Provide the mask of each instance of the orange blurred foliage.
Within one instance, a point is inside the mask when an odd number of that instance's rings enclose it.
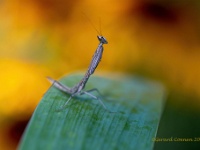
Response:
[[[5,59],[7,60],[0,60],[0,66],[1,70],[0,77],[0,82],[2,86],[0,88],[1,93],[0,98],[0,113],[1,117],[0,122],[6,117],[11,118],[16,118],[19,116],[23,118],[30,117],[29,115],[32,113],[38,102],[47,89],[49,85],[44,79],[45,75],[49,72],[48,71],[38,65],[27,62],[23,62],[18,60],[17,61],[11,60]]]

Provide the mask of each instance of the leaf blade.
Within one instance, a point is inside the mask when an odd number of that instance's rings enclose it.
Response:
[[[65,103],[69,96],[53,87],[49,89],[36,109],[28,126],[21,142],[19,149],[78,149],[152,149],[153,145],[152,138],[155,137],[162,109],[164,98],[164,90],[162,86],[156,83],[145,80],[137,77],[133,78],[125,78],[121,80],[114,80],[98,77],[92,77],[89,82],[86,88],[92,87],[99,88],[102,93],[108,97],[108,101],[104,101],[110,110],[118,110],[118,113],[109,113],[99,104],[85,97],[74,98],[63,111],[56,111]],[[71,87],[81,79],[81,75],[74,75],[61,79],[61,82]],[[29,148],[31,144],[33,148]]]

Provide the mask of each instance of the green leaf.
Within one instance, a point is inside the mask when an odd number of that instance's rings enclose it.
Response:
[[[111,150],[115,149],[122,150],[127,150],[131,149],[140,150],[148,150],[153,149],[154,143],[152,139],[156,136],[158,125],[162,111],[163,103],[165,98],[164,89],[160,84],[142,79],[144,78],[122,76],[116,77],[109,75],[110,78],[96,77],[91,77],[85,89],[98,88],[104,97],[102,102],[112,111],[117,111],[117,113],[111,113],[105,110],[99,102],[83,95],[72,99],[64,109],[60,109],[70,96],[52,86],[43,97],[36,109],[27,127],[19,146],[19,150],[65,150],[69,149],[78,150],[82,149],[89,150]],[[76,74],[61,79],[61,82],[72,88],[77,82],[79,82],[82,76]],[[98,96],[98,93],[93,92],[94,95]]]

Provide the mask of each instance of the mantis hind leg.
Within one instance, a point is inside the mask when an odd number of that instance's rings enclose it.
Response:
[[[93,89],[88,90],[85,92],[92,93],[90,92],[95,92],[95,91],[101,96],[99,97],[104,97],[97,88],[93,88]]]
[[[102,94],[101,93],[97,88],[95,88],[85,91],[89,93],[96,92],[97,92],[101,99],[106,99],[108,101],[113,101],[113,100],[106,96],[105,96]],[[79,94],[82,95],[82,94],[83,93]]]
[[[58,111],[62,111],[67,105],[69,102],[73,97],[73,95],[71,95],[62,107],[59,108]]]
[[[90,92],[93,91],[98,91],[99,94],[100,92],[96,89],[92,89],[90,90],[89,91],[89,92],[88,91],[82,91],[81,95],[85,94],[99,101],[99,103],[103,106],[105,110],[109,111],[111,113],[116,113],[114,111],[110,111],[100,98],[99,98],[95,96],[90,93],[88,93]]]

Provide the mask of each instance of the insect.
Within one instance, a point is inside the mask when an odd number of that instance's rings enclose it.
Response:
[[[87,82],[89,78],[94,72],[98,65],[101,60],[104,48],[103,49],[103,44],[108,44],[106,38],[100,35],[97,37],[100,43],[99,44],[94,54],[91,62],[88,68],[88,69],[85,74],[81,81],[73,87],[71,88],[49,77],[46,78],[54,85],[52,86],[54,86],[60,90],[70,95],[70,96],[67,101],[64,105],[63,107],[65,107],[73,97],[84,94],[89,96],[93,98],[94,99],[98,100],[105,109],[110,112],[114,112],[109,110],[100,98],[90,93],[95,91],[100,95],[101,95],[98,89],[96,88],[91,89],[91,90],[86,91],[82,90],[84,89]]]

